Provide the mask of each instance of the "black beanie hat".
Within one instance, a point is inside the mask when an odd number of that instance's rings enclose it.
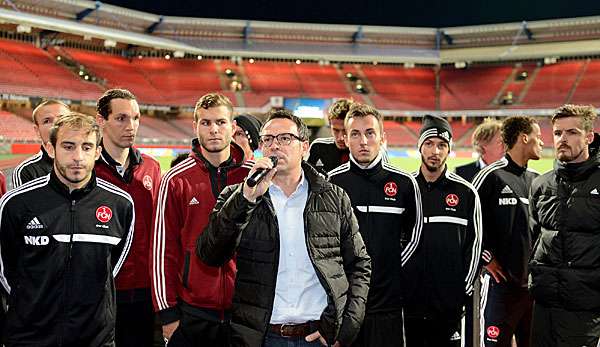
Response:
[[[254,116],[247,114],[243,114],[234,118],[236,124],[244,130],[248,138],[249,144],[252,150],[257,150],[259,143],[259,132],[262,125],[262,122]]]
[[[450,126],[447,120],[439,116],[425,115],[423,119],[422,125],[418,142],[418,149],[420,150],[421,146],[425,140],[431,137],[436,137],[440,138],[448,143],[451,148],[452,146],[452,131]]]

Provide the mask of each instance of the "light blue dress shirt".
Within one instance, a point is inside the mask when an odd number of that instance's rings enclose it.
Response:
[[[315,270],[309,257],[304,227],[304,211],[308,197],[309,184],[302,171],[302,176],[297,188],[288,198],[279,187],[272,183],[269,188],[269,192],[276,214],[279,228],[280,250],[279,263],[276,284],[274,304],[270,324],[303,323],[319,319],[327,304],[327,295],[316,274]]]

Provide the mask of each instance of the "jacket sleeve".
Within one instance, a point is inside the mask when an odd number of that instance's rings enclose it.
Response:
[[[0,278],[0,284],[2,285],[2,289],[8,294],[10,294],[11,290],[12,279],[14,278],[16,270],[18,250],[18,245],[16,241],[17,230],[19,224],[16,219],[16,215],[8,205],[8,194],[4,198],[0,199],[0,263],[1,267]]]
[[[418,184],[412,175],[408,175],[411,185],[409,195],[414,198],[414,206],[407,206],[405,213],[405,222],[403,228],[403,239],[408,240],[408,241],[401,254],[402,266],[405,266],[415,252],[418,247],[420,242],[424,218],[423,217],[421,196]]]
[[[349,197],[341,188],[337,187],[340,198],[340,210],[341,226],[340,235],[341,253],[346,274],[348,278],[349,286],[347,294],[346,306],[343,314],[342,321],[337,339],[343,346],[350,346],[356,337],[360,329],[365,313],[371,275],[371,261],[359,231],[358,222],[353,212]]]
[[[238,184],[225,188],[218,198],[214,208],[211,213],[208,225],[197,241],[196,250],[197,255],[206,265],[218,267],[223,265],[232,258],[239,243],[242,231],[246,226],[252,212],[257,205],[244,198],[242,191],[244,185]]]
[[[482,214],[482,252],[481,259],[485,265],[489,264],[494,258],[494,253],[495,253],[498,241],[498,232],[495,228],[495,218],[494,211],[499,207],[495,204],[497,195],[494,192],[495,177],[493,175],[489,175],[483,180],[478,182],[478,183],[475,187],[479,195],[480,199]]]
[[[113,277],[116,277],[125,261],[130,251],[134,236],[135,224],[135,210],[134,203],[131,197],[127,194],[128,199],[124,209],[123,227],[122,238],[120,242],[115,247],[112,252],[113,270]]]
[[[180,236],[183,225],[183,218],[181,214],[181,197],[172,178],[164,178],[160,185],[154,219],[151,246],[151,280],[153,301],[154,307],[158,314],[161,324],[167,324],[181,319],[177,301],[179,289],[182,284],[179,278],[182,258],[182,249]]]
[[[464,248],[464,259],[463,263],[466,267],[464,273],[466,274],[465,283],[465,291],[466,295],[471,295],[473,291],[473,283],[479,268],[479,261],[481,254],[482,239],[481,218],[481,205],[478,193],[472,186],[469,186],[473,195],[472,204],[472,213],[471,218],[468,222],[466,232],[466,236]]]
[[[1,197],[5,194],[7,190],[6,185],[6,179],[3,173],[0,172],[0,197]]]
[[[537,178],[539,179],[534,180],[530,189],[529,198],[529,203],[528,207],[529,211],[529,224],[532,235],[532,244],[536,244],[541,232],[541,228],[539,220],[539,213],[537,205],[537,200],[539,196],[539,185],[541,178]],[[535,252],[535,249],[532,251]]]

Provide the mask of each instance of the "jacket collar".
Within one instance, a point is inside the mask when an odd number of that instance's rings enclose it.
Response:
[[[425,178],[423,174],[421,169],[419,169],[419,172],[416,178],[417,182],[418,182],[424,186],[430,187],[431,188],[444,185],[448,182],[447,177],[447,164],[442,173],[436,180],[432,182],[428,182]]]
[[[520,176],[527,171],[527,166],[523,167],[522,167],[512,160],[512,159],[508,153],[506,153],[504,158],[506,159],[507,163],[506,170],[518,176]]]
[[[310,192],[319,193],[324,191],[331,187],[331,185],[322,174],[317,171],[312,165],[304,161],[301,164],[305,177],[309,183],[309,188]]]
[[[129,155],[128,153],[129,158],[130,166],[136,166],[142,163],[143,159],[140,151],[134,147],[130,147],[129,150]],[[100,159],[107,163],[109,165],[113,167],[122,166],[123,164],[118,162],[113,158],[110,155],[106,149],[103,145],[103,141],[101,141],[100,146],[102,146],[102,150]]]
[[[593,172],[598,169],[600,162],[600,152],[598,147],[600,146],[600,135],[596,133],[594,135],[594,140],[589,148],[590,154],[589,158],[586,161],[578,163],[566,163],[555,160],[554,167],[558,175],[566,180],[577,181],[585,179]]]
[[[52,167],[53,163],[53,158],[51,158],[45,149],[44,146],[40,146],[40,151],[42,155],[42,160],[47,163],[51,165]]]
[[[66,198],[70,200],[80,200],[95,188],[97,183],[96,178],[95,172],[93,169],[91,177],[88,183],[83,187],[79,189],[74,190],[70,192],[68,187],[58,178],[54,169],[53,169],[50,174],[49,186]]]
[[[243,164],[245,160],[244,153],[241,147],[232,141],[230,144],[230,157],[225,161],[219,165],[219,168],[232,168],[239,167]],[[192,152],[190,155],[199,161],[203,162],[206,168],[215,168],[202,154],[200,147],[201,147],[200,143],[197,137],[192,140]]]
[[[382,160],[383,156],[381,150],[378,155],[370,164],[366,166],[359,164],[351,154],[349,158],[350,163],[350,167],[352,171],[361,175],[370,176],[376,174],[381,171],[382,167]]]

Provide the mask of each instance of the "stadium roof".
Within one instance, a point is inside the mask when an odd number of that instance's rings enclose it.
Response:
[[[536,59],[550,57],[600,55],[600,16],[470,26],[435,28],[319,24],[162,16],[157,14],[138,11],[94,1],[78,0],[22,0],[1,2],[0,19],[6,23],[18,24],[34,28],[123,43],[131,47],[177,51],[192,54],[216,56],[235,56],[245,58],[298,59],[329,61],[340,61],[436,64],[458,62],[485,62]]]

